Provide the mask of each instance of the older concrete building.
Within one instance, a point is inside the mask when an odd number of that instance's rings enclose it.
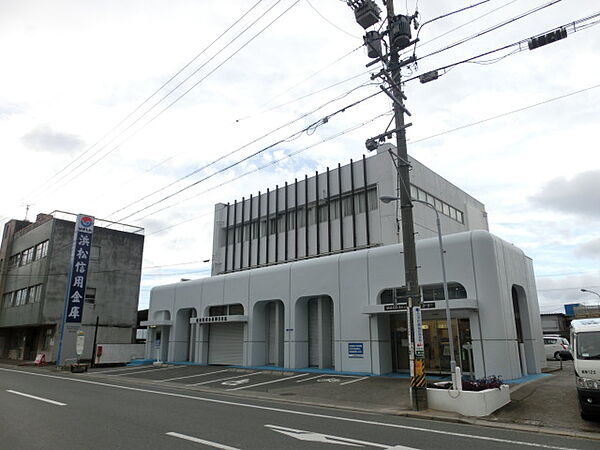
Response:
[[[270,366],[300,369],[308,367],[374,374],[409,371],[407,306],[400,230],[396,205],[380,203],[379,196],[397,193],[397,173],[389,147],[382,146],[377,154],[337,168],[229,203],[216,205],[212,270],[212,277],[153,288],[151,295],[148,321],[147,357],[160,360],[250,366]],[[411,195],[430,204],[440,213],[446,259],[455,359],[464,372],[477,377],[495,375],[510,379],[540,372],[544,362],[541,324],[531,260],[518,249],[489,233],[484,205],[412,158]],[[449,373],[450,351],[435,214],[426,205],[413,204],[419,281],[422,295],[425,365],[427,373]]]
[[[0,251],[0,291],[2,295],[0,311],[0,358],[31,360],[40,352],[45,353],[47,361],[55,361],[57,352],[63,312],[76,215],[60,212],[48,214],[39,214],[35,222],[11,220],[5,224]],[[84,303],[82,329],[87,335],[83,358],[91,358],[92,340],[96,318],[99,318],[98,340],[105,343],[134,343],[144,238],[143,229],[97,219],[92,243],[87,284]]]

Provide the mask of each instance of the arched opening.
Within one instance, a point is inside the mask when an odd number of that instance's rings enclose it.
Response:
[[[172,360],[175,361],[194,361],[196,338],[196,332],[197,324],[191,324],[190,319],[197,317],[197,312],[195,308],[182,308],[177,311],[174,327],[174,352]]]
[[[254,305],[253,314],[252,337],[253,349],[252,364],[257,365],[268,365],[280,367],[284,367],[284,333],[285,329],[284,320],[284,303],[280,300],[259,301]]]
[[[518,285],[513,285],[511,289],[511,293],[517,344],[521,369],[521,373],[524,375],[536,373],[536,364],[531,326],[531,318],[526,293],[523,287]]]

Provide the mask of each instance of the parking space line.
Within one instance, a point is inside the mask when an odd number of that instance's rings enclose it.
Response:
[[[124,371],[125,372],[144,370],[151,368],[155,368],[153,366],[149,367],[141,366],[136,366],[134,367],[124,367],[116,368],[108,370],[101,370],[90,372],[91,373],[96,373],[100,374],[116,372]]]
[[[190,378],[194,377],[198,377],[219,373],[226,372],[230,370],[231,369],[224,369],[222,370],[215,371],[211,372],[208,372],[200,374],[184,376],[182,377],[177,377],[161,380],[155,380],[153,381],[160,382],[164,382],[182,379]]]
[[[293,376],[285,377],[280,379],[263,382],[251,385],[244,386],[228,389],[226,390],[231,391],[253,388],[254,387],[269,384],[275,383],[292,379],[308,375],[308,373],[304,373],[306,374],[301,374]]]
[[[210,380],[198,383],[190,384],[185,385],[187,386],[197,386],[206,384],[215,383],[232,379],[247,377],[257,375],[263,373],[262,370],[261,372],[257,372],[253,373],[230,377],[222,378],[215,380]]]
[[[146,369],[148,370],[140,370],[136,372],[129,372],[121,374],[114,374],[108,376],[116,376],[123,375],[123,376],[140,373],[145,373],[162,370],[167,370],[180,369],[186,366],[173,366],[175,367],[171,367],[163,368],[165,367]]]
[[[340,382],[340,386],[349,384],[361,381],[370,378],[366,376],[360,378],[348,381],[341,383]]]
[[[296,382],[296,383],[300,383],[311,380],[319,378],[324,376],[326,376],[322,374],[320,375],[319,375],[312,377],[297,381]]]

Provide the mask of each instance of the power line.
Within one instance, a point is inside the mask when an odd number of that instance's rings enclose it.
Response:
[[[415,144],[447,134],[467,128],[487,122],[523,111],[559,100],[581,93],[600,87],[600,83],[592,86],[575,91],[559,96],[552,98],[533,104],[527,106],[503,113],[493,116],[448,130],[409,142]]]
[[[501,117],[521,111],[527,109],[562,98],[579,93],[579,91],[568,94],[552,99],[547,100],[538,104],[530,105],[526,107],[496,116],[479,121],[450,130],[431,136],[411,142],[411,143],[415,143],[419,142],[439,136],[439,135],[448,133],[479,124]],[[444,67],[445,68],[456,66],[456,65],[471,61],[482,56],[490,54],[513,46],[518,45],[526,41],[525,39],[501,48],[486,52],[480,55],[473,57],[467,59]],[[155,205],[183,191],[181,190],[173,194],[138,211],[139,212]],[[581,20],[573,22],[573,24],[595,17],[595,15],[593,15]],[[197,184],[202,181],[215,175],[217,175],[213,174],[204,179],[200,180],[194,184],[192,186]],[[598,87],[593,85],[592,87],[581,90],[581,92]],[[137,213],[136,212],[119,220],[123,220]],[[405,82],[413,80],[419,77],[414,77],[405,81]],[[222,173],[222,171],[226,170],[231,167],[227,167],[217,173]],[[272,147],[268,147],[259,152],[267,150]],[[189,189],[190,185],[182,190]],[[307,129],[311,127],[309,126]]]
[[[352,103],[316,121],[299,131],[294,133],[286,138],[277,141],[249,155],[226,166],[213,173],[208,175],[203,178],[192,183],[136,211],[118,220],[119,222],[149,208],[165,201],[195,186],[204,181],[222,173],[229,169],[238,165],[284,142],[288,142],[298,138],[304,133],[313,130],[326,123],[333,117],[382,93],[379,91]]]
[[[420,48],[433,42],[468,25],[477,21],[514,3],[519,0],[511,0],[506,3],[481,15],[458,26],[441,34],[436,36],[428,41],[416,43],[416,48]],[[411,52],[407,51],[403,53],[405,55]]]
[[[140,127],[110,150],[102,155],[84,169],[87,170],[94,166],[111,154],[127,141],[149,125],[157,118],[165,112],[197,86],[216,71],[260,35],[268,28],[297,4],[301,0],[296,0],[293,4],[286,9],[273,20],[247,41],[240,47],[180,95]],[[141,116],[139,117],[123,131],[119,133],[118,137],[130,129],[165,99],[184,82],[190,77],[188,77],[181,83],[160,100],[157,102]],[[49,193],[53,192],[71,182],[85,172],[81,171],[70,178]],[[74,171],[90,160],[102,150],[108,146],[108,144],[93,154],[85,161],[74,168]],[[257,19],[241,33],[226,45],[229,45],[255,23],[262,18],[262,16]],[[275,6],[283,0],[276,0],[278,1],[267,10],[268,12]],[[206,63],[201,67],[203,67],[218,55],[215,55]],[[196,73],[199,69],[192,74]]]
[[[544,4],[513,17],[493,26],[468,37],[462,39],[442,48],[420,57],[417,59],[420,60],[435,55],[448,50],[496,30],[519,20],[542,10],[562,1],[563,0],[553,0],[545,4]]]
[[[153,212],[139,219],[140,221],[150,216],[174,207],[184,202],[233,182],[237,181],[246,176],[260,171],[286,160],[326,142],[330,141],[350,132],[360,128],[384,116],[388,115],[392,111],[388,111],[361,123],[352,126],[342,131],[323,139],[321,141],[293,152],[278,159],[239,175],[234,179],[228,180],[214,186],[199,193]],[[214,213],[210,210],[202,214],[162,229],[147,233],[147,237],[173,228]]]
[[[306,0],[306,2],[314,12],[326,22],[338,30],[347,35],[355,39],[363,40],[361,39],[363,38],[358,37],[353,34],[346,31],[339,27],[328,19],[320,12],[315,8],[309,0]]]
[[[223,155],[209,162],[202,166],[197,168],[183,176],[152,192],[143,196],[128,204],[110,213],[107,217],[110,217],[117,213],[158,193],[202,171],[235,154],[255,143],[294,123],[299,121],[316,112],[328,105],[344,98],[356,90],[369,85],[369,83],[364,83],[338,96],[333,99],[328,101],[314,109],[282,125]]]
[[[526,50],[525,44],[528,42],[529,38],[525,38],[507,45],[470,57],[457,62],[440,67],[428,72],[437,72],[446,71],[459,65],[467,63],[471,63],[480,58],[512,48],[517,46],[517,50],[510,54]],[[600,20],[586,24],[585,22],[600,16],[600,12],[591,15],[546,31],[543,34],[554,31],[558,28],[565,28],[570,27],[573,29],[568,33],[572,34],[586,29],[599,24]],[[421,78],[422,72],[421,74],[414,76],[403,81],[403,84]],[[507,55],[497,59],[501,59],[511,55]]]
[[[47,188],[46,184],[62,173],[88,153],[114,131],[118,129],[122,125],[139,110],[150,100],[195,61],[207,51],[219,40],[236,25],[248,15],[254,8],[260,4],[263,0],[259,0],[253,5],[241,16],[216,38],[194,57],[190,60],[165,82],[141,103],[132,111],[115,125],[90,147],[57,172],[55,173],[31,193],[28,195],[32,195],[42,188]]]

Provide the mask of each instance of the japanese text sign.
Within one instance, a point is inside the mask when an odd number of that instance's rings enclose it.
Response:
[[[70,323],[81,323],[82,317],[90,255],[92,238],[94,225],[94,218],[86,215],[78,215],[75,226],[73,252],[72,250],[70,271],[66,302],[67,302],[65,322]]]

